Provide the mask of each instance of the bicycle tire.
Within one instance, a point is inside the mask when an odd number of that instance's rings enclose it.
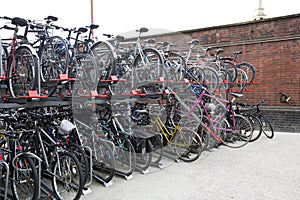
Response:
[[[228,76],[227,76],[225,80],[232,83],[235,82],[235,81],[237,77],[237,68],[236,64],[233,63],[229,61],[224,61],[220,63],[222,67],[224,68],[220,70],[223,71],[225,71]]]
[[[0,75],[1,77],[5,77],[7,76],[8,66],[8,58],[9,56],[8,51],[6,46],[2,44],[0,48],[1,48],[1,61],[0,66],[1,64]]]
[[[198,159],[200,156],[202,152],[202,142],[200,136],[194,131],[189,129],[181,128],[175,133],[175,135],[171,142],[171,146],[172,146],[176,154],[179,158],[185,162],[192,162]]]
[[[270,139],[272,139],[274,136],[274,131],[272,126],[268,119],[265,116],[261,115],[260,114],[259,118],[261,122],[262,126],[262,130],[266,137]]]
[[[243,88],[244,90],[246,86],[249,85],[248,82],[248,77],[246,73],[243,69],[239,68],[237,68],[237,72],[236,85],[242,92]]]
[[[52,96],[55,92],[57,87],[58,82],[56,81],[48,82],[52,79],[59,79],[59,74],[62,74],[66,72],[69,62],[69,52],[68,54],[69,49],[67,44],[63,38],[59,36],[53,36],[48,39],[45,42],[44,46],[39,51],[40,65],[41,75],[42,89],[48,96]]]
[[[207,91],[214,92],[219,88],[219,78],[218,73],[215,69],[208,67],[203,67],[203,71],[204,75],[203,85],[209,90]]]
[[[248,85],[250,85],[255,78],[255,75],[256,71],[253,65],[250,64],[245,62],[242,62],[237,64],[237,68],[243,69],[246,73],[248,78]]]
[[[59,155],[53,168],[53,172],[54,176],[52,176],[52,185],[54,193],[61,199],[70,199],[77,200],[81,197],[84,184],[84,180],[82,172],[81,165],[78,160],[77,157],[69,152],[63,151],[65,152],[59,152],[58,155]]]
[[[98,75],[98,71],[96,63],[93,57],[89,54],[78,54],[73,61],[74,62],[74,66],[72,67],[74,71],[69,73],[71,73],[70,77],[76,78],[76,81],[72,82],[73,81],[69,82],[69,88],[72,92],[73,95],[77,95],[82,96],[91,94],[91,91],[95,91],[99,82]]]
[[[11,62],[9,67],[8,74],[8,86],[10,94],[13,98],[16,98],[20,96],[28,96],[28,91],[31,90],[35,90],[37,86],[38,63],[38,59],[30,50],[30,49],[24,46],[19,46],[21,47],[17,48],[14,54],[15,60]]]
[[[235,125],[231,123],[225,118],[220,122],[218,129],[218,136],[219,134],[222,141],[222,142],[225,146],[233,148],[239,148],[245,146],[251,139],[253,132],[253,128],[251,123],[248,118],[244,116],[239,114],[235,114],[234,117]],[[231,115],[230,118],[232,117]]]
[[[108,42],[104,41],[98,41],[91,46],[89,53],[95,57],[93,58],[95,58],[98,70],[100,72],[99,76],[100,80],[105,80],[109,79],[112,73],[111,71],[114,67],[117,56],[115,52],[115,48]]]
[[[18,200],[29,199],[35,200],[38,198],[39,190],[40,190],[39,185],[39,178],[37,170],[33,160],[27,154],[23,154],[18,156],[14,162],[13,166],[17,167],[17,169],[14,167],[12,168],[11,179],[11,183],[12,191],[14,199]],[[21,179],[24,178],[26,179]]]
[[[185,59],[180,55],[174,52],[162,52],[166,55],[164,55],[165,58],[163,62],[165,64],[163,65],[165,70],[168,75],[168,80],[173,80],[171,81],[177,82],[182,81],[184,76],[185,70],[187,68]]]
[[[106,141],[102,139],[97,139],[96,144],[94,151],[93,160],[93,175],[99,183],[109,183],[112,179],[115,173],[115,163],[114,154],[112,149]]]
[[[163,67],[163,63],[162,58],[160,54],[157,50],[150,48],[146,48],[148,49],[143,49],[141,54],[138,54],[134,60],[134,69],[133,78],[134,76],[133,85],[133,89],[136,89],[145,84],[149,84],[149,82],[158,81],[161,77],[165,79],[163,80],[168,80],[167,74],[164,69]]]
[[[249,119],[253,127],[253,133],[251,139],[250,138],[249,142],[253,142],[257,140],[261,137],[262,131],[262,127],[261,122],[259,118],[253,115],[249,114],[250,115],[246,114],[242,114],[245,116]]]
[[[84,148],[77,144],[71,143],[72,144],[67,144],[67,150],[71,153],[76,156],[79,161],[82,171],[84,183],[85,186],[86,184],[88,179],[91,172],[90,171],[91,166],[89,165],[91,164],[89,159],[88,158],[87,154],[84,149]]]
[[[201,139],[202,143],[202,151],[207,150],[213,146],[214,145],[211,145],[213,138],[214,137],[211,137],[209,132],[202,126],[204,125],[209,126],[209,121],[206,116],[203,116],[202,118],[202,122],[203,124],[198,126],[197,131],[197,132]]]
[[[151,163],[158,164],[159,164],[162,159],[164,151],[163,150],[163,139],[161,134],[157,134],[153,136],[150,140],[152,147],[152,154]]]

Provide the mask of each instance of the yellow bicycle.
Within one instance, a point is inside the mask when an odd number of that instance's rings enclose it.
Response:
[[[202,150],[202,142],[200,136],[194,131],[180,125],[180,120],[176,121],[171,117],[167,115],[169,114],[164,115],[164,111],[160,110],[157,110],[158,106],[156,105],[151,105],[150,112],[151,122],[150,127],[151,125],[151,131],[158,133],[160,133],[160,141],[157,141],[157,136],[152,142],[153,148],[152,146],[152,151],[157,154],[156,159],[152,158],[152,162],[158,163],[164,153],[166,146],[172,152],[169,152],[176,155],[181,160],[188,162],[192,162],[196,160],[200,157]],[[163,119],[166,115],[166,120],[164,121]]]

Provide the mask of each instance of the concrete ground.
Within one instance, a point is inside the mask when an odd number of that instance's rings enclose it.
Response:
[[[197,200],[220,200],[224,199],[249,200],[300,200],[300,133],[275,133],[274,139],[268,139],[264,135],[257,141],[239,149],[233,149],[223,146],[210,152],[204,152],[198,160],[192,163],[176,162],[165,157],[162,162],[165,168],[161,169],[150,167],[149,173],[143,174],[135,172],[131,180],[126,180],[121,177],[114,177],[111,186],[105,187],[94,181],[91,186],[92,193],[82,197],[82,199],[95,200]]]

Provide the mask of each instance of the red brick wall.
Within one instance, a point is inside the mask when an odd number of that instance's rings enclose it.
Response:
[[[249,87],[250,92],[245,93],[244,99],[246,99],[250,102],[257,102],[261,98],[268,98],[267,105],[274,106],[300,106],[300,14],[257,21],[214,27],[185,31],[181,32],[193,38],[199,39],[201,45],[205,47],[210,46],[223,48],[225,51],[222,55],[232,55],[233,51],[242,50],[243,54],[238,57],[238,61],[244,61],[250,63],[256,67],[256,76],[255,81],[262,84],[253,85]],[[280,91],[292,97],[288,104],[280,103]]]
[[[238,62],[241,61],[251,63],[256,69],[256,76],[254,81],[260,83],[252,85],[248,88],[250,92],[245,92],[243,97],[240,101],[246,100],[249,103],[258,103],[260,99],[267,98],[267,101],[261,109],[268,117],[275,131],[281,131],[300,132],[300,60],[300,14],[293,15],[235,24],[182,31],[179,33],[163,34],[144,37],[146,38],[155,37],[157,41],[166,41],[178,44],[175,48],[186,51],[188,47],[187,42],[193,39],[198,39],[203,47],[209,47],[222,48],[226,51],[222,54],[231,56],[234,51],[242,50],[243,54],[238,57]],[[284,93],[292,98],[288,103],[280,103],[280,93]]]

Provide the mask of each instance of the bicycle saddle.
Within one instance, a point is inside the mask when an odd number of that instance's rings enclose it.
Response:
[[[11,23],[14,25],[17,25],[23,27],[28,25],[27,20],[26,20],[22,18],[17,17],[13,18]]]
[[[241,93],[230,92],[228,93],[236,98],[240,98],[243,97],[243,94]]]
[[[138,30],[136,31],[141,33],[144,32],[148,32],[148,28],[143,27]]]
[[[186,44],[191,44],[198,45],[200,43],[198,39],[194,39],[189,42]]]

